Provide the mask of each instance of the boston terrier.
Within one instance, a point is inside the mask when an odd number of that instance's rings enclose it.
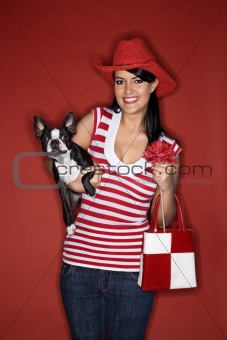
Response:
[[[36,136],[41,142],[42,146],[42,150],[46,153],[48,157],[53,158],[53,172],[55,180],[59,188],[60,197],[62,202],[63,218],[67,229],[68,235],[73,235],[76,228],[74,222],[74,218],[73,213],[82,194],[80,194],[70,190],[67,186],[69,182],[75,180],[83,170],[84,168],[88,168],[94,165],[91,156],[81,147],[71,141],[72,136],[76,133],[76,122],[74,114],[71,111],[65,118],[60,128],[49,129],[45,121],[37,116],[34,116],[34,124]],[[91,185],[90,180],[94,175],[94,171],[89,171],[82,176],[82,183],[87,193],[91,196],[95,196],[95,188]]]

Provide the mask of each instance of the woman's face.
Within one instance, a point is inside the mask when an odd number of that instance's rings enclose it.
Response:
[[[114,86],[115,94],[117,101],[123,112],[128,113],[139,113],[143,115],[146,113],[147,108],[151,92],[153,92],[158,84],[158,79],[151,83],[146,82],[137,77],[131,73],[126,71],[115,71],[115,81]]]

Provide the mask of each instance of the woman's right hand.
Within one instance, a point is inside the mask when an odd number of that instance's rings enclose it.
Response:
[[[95,189],[98,188],[101,183],[102,175],[103,175],[103,171],[99,164],[95,163],[93,168],[94,168],[95,173],[94,174],[93,178],[91,180],[91,184]]]
[[[85,190],[81,180],[82,178],[86,173],[94,171],[94,175],[90,182],[91,184],[95,189],[98,188],[101,182],[101,180],[103,172],[101,167],[96,162],[94,165],[87,168],[83,169],[77,179],[73,181],[68,183],[68,188],[76,192],[85,192]]]
[[[96,163],[93,164],[95,165],[84,169],[81,171],[82,175],[82,176],[89,172],[90,172],[94,171],[94,175],[90,181],[91,184],[95,189],[98,188],[101,182],[102,174],[103,174],[102,167],[100,167],[100,165]]]

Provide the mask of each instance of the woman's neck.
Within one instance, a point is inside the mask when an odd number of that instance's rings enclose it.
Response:
[[[143,131],[143,120],[144,116],[133,114],[126,114],[122,112],[121,120],[120,125],[132,133],[138,133],[142,131]]]

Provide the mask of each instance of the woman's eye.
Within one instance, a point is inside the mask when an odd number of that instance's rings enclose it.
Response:
[[[140,84],[143,83],[143,80],[139,79],[135,79],[134,81],[136,84]]]
[[[125,80],[121,79],[115,79],[115,83],[116,85],[120,85],[125,84]],[[139,78],[135,78],[137,79],[133,79],[132,82],[132,83],[137,84],[139,84],[144,83],[142,82],[144,81]]]
[[[122,80],[115,80],[115,84],[120,85],[124,83],[124,81]]]

